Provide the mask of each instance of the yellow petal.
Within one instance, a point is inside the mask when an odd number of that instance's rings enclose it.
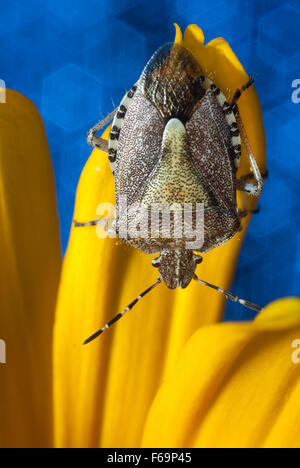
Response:
[[[0,338],[6,342],[7,364],[0,364],[0,447],[27,447],[50,446],[52,442],[52,336],[56,295],[59,278],[61,262],[54,180],[48,146],[42,120],[34,104],[17,92],[8,90],[6,104],[0,104],[0,256],[1,260],[0,277]]]
[[[255,326],[260,329],[269,329],[276,330],[291,329],[300,325],[299,302],[298,298],[290,298],[289,300],[281,301],[277,301],[269,305],[263,312],[258,315],[254,321]]]
[[[300,353],[292,345],[295,339],[300,337],[300,299],[286,299],[268,306],[254,323],[236,323],[220,324],[202,328],[190,339],[170,377],[161,387],[153,404],[147,422],[143,440],[143,447],[208,447],[212,448],[243,447],[300,447],[298,424],[300,405],[300,384],[299,379]],[[282,327],[274,328],[274,308],[279,319],[281,309]],[[255,325],[261,320],[265,321],[263,329]],[[296,350],[298,359],[298,365],[292,355]],[[299,323],[296,327],[296,316]]]
[[[174,43],[177,44],[181,44],[182,42],[182,33],[180,28],[176,23],[174,24],[176,33],[175,36]]]
[[[199,327],[219,321],[223,315],[224,299],[220,294],[193,283],[185,290],[171,291],[162,285],[145,298],[125,317],[96,341],[82,349],[81,342],[124,308],[142,291],[157,280],[157,272],[150,264],[150,258],[134,249],[110,239],[98,239],[94,228],[73,228],[64,264],[56,315],[54,350],[55,429],[57,447],[69,446],[136,447],[140,445],[145,421],[153,399],[163,380],[171,373],[186,342]],[[98,150],[94,150],[82,174],[76,198],[75,219],[79,221],[94,220],[98,204],[113,201],[113,179],[107,160],[107,155]],[[225,245],[207,254],[198,272],[200,277],[226,288],[230,287],[245,230]],[[263,168],[265,153],[263,128],[258,99],[253,89],[248,98],[241,99],[241,108],[247,103],[247,118],[244,123],[247,130],[256,118],[252,139],[258,134],[258,161]],[[200,47],[204,36],[199,31],[194,43],[191,38],[188,43],[195,48]],[[236,58],[232,52],[227,61],[233,60],[231,75],[236,76]],[[240,77],[240,70],[236,86],[242,86],[246,81],[246,72]],[[216,57],[223,52],[222,46],[217,50],[209,46]],[[177,26],[176,40],[179,44],[182,39],[180,30]],[[220,65],[215,74],[223,74],[221,58]],[[245,160],[244,167],[249,173],[249,164]],[[246,227],[248,218],[243,221]]]

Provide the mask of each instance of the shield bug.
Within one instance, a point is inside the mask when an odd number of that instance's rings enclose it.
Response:
[[[227,298],[257,311],[262,309],[258,306],[216,286],[201,280],[195,274],[196,266],[202,262],[202,254],[228,241],[241,229],[241,219],[246,213],[238,210],[235,191],[239,190],[258,197],[263,187],[263,180],[247,139],[246,133],[240,118],[237,103],[241,94],[254,83],[252,77],[241,89],[237,89],[230,104],[222,92],[205,74],[199,63],[187,49],[177,44],[165,44],[151,57],[138,81],[125,95],[118,108],[95,126],[88,134],[88,143],[107,152],[115,181],[116,209],[115,230],[120,239],[147,254],[160,253],[151,263],[159,272],[158,280],[102,328],[88,339],[85,344],[93,340],[118,320],[144,296],[163,281],[170,289],[187,287],[193,279],[224,294]],[[183,212],[187,205],[192,215],[191,227],[194,228],[198,204],[203,207],[203,242],[199,248],[187,248],[187,235],[174,235],[183,218],[176,225],[176,216],[170,217],[170,231],[173,235],[151,235],[151,222],[146,222],[146,235],[125,235],[121,232],[122,198],[126,198],[127,207],[131,208],[137,203],[141,204],[148,214],[154,207],[166,204],[176,205]],[[241,139],[244,143],[252,171],[251,175],[238,179],[236,175],[241,155]],[[113,120],[108,143],[97,136],[97,132],[111,121]],[[126,217],[135,222],[139,216],[134,210]],[[86,223],[75,223],[76,227],[96,225],[98,221]]]

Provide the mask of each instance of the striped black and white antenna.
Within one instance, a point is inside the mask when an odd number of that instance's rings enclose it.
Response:
[[[163,281],[160,275],[156,282],[142,293],[133,301],[121,312],[119,313],[107,323],[104,327],[100,329],[90,337],[82,343],[85,345],[96,339],[98,337],[105,331],[123,317],[125,313],[130,311],[137,303],[140,300]],[[205,281],[198,278],[196,274],[194,274],[194,280],[199,283],[203,285],[211,288],[221,293],[229,300],[240,303],[241,305],[257,312],[260,312],[263,308],[247,300],[241,298],[217,286]]]
[[[226,291],[221,288],[217,286],[207,282],[199,279],[195,273],[194,275],[194,280],[201,284],[209,287],[225,295],[226,299],[230,300],[234,302],[237,302],[244,306],[257,312],[260,312],[263,308],[247,300],[238,297],[230,292]]]
[[[89,343],[95,339],[111,326],[124,316],[125,313],[130,311],[137,303],[140,300],[146,295],[151,292],[154,288],[160,284],[162,280],[160,276],[159,277],[155,283],[144,291],[121,312],[119,313],[107,323],[104,327],[99,330],[86,340],[85,340],[83,344],[85,345]]]

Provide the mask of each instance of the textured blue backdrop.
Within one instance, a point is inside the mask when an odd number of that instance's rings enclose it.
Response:
[[[18,90],[34,101],[42,113],[45,122],[55,170],[63,247],[66,247],[72,215],[76,187],[80,173],[90,153],[90,149],[85,142],[86,131],[100,117],[106,115],[138,77],[146,61],[162,43],[172,40],[174,36],[173,21],[184,28],[191,23],[196,23],[203,28],[207,40],[221,35],[229,42],[249,73],[254,75],[263,110],[267,137],[269,177],[260,202],[261,210],[252,222],[240,258],[233,291],[262,305],[278,297],[300,294],[300,231],[298,210],[300,206],[300,163],[299,152],[300,104],[291,103],[292,81],[300,77],[300,0],[150,0],[16,0],[1,1],[0,44],[0,78],[5,80],[7,87]],[[226,319],[243,319],[253,317],[252,313],[234,304],[228,304]]]

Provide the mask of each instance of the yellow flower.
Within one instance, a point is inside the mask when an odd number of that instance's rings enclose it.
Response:
[[[300,299],[284,299],[271,304],[251,323],[237,323],[219,324],[199,329],[187,343],[170,377],[164,382],[155,398],[148,416],[141,446],[150,447],[260,448],[300,448],[299,426],[300,404]]]
[[[0,256],[1,260],[0,277],[0,339],[5,342],[7,364],[0,364],[0,447],[26,447],[51,446],[53,442],[52,427],[52,338],[54,319],[54,311],[61,264],[60,246],[59,241],[54,178],[48,146],[42,120],[35,106],[27,99],[15,91],[7,90],[6,104],[0,104]]]
[[[298,424],[300,393],[299,375],[300,355],[300,299],[285,299],[270,305],[251,323],[220,323],[224,306],[224,296],[194,283],[183,291],[169,291],[163,284],[98,340],[85,347],[81,345],[82,341],[122,309],[141,291],[156,280],[156,273],[148,257],[134,249],[117,244],[114,239],[98,239],[94,228],[72,229],[60,283],[53,339],[55,300],[61,264],[53,173],[42,121],[34,105],[18,93],[9,90],[6,105],[0,105],[0,281],[0,337],[7,344],[7,364],[0,364],[0,447],[300,447]],[[230,100],[235,90],[247,81],[248,76],[224,39],[216,39],[204,46],[203,32],[193,24],[186,30],[184,40],[178,27],[175,40],[191,50],[208,74]],[[114,183],[105,154],[95,149],[86,165],[78,189],[74,218],[84,221],[94,219],[99,202],[114,202]],[[229,289],[241,245],[250,217],[244,219],[244,231],[226,244],[207,254],[197,272],[199,277]],[[250,88],[239,100],[241,116],[261,171],[265,171],[265,142],[260,106],[254,88]],[[243,152],[239,176],[249,172],[249,164]],[[254,201],[239,198],[240,206]]]
[[[146,421],[152,404],[162,383],[173,374],[175,366],[187,342],[200,326],[216,323],[221,319],[224,306],[224,297],[195,283],[190,285],[186,290],[170,291],[163,284],[98,340],[83,348],[81,342],[120,311],[142,291],[157,279],[157,274],[148,257],[134,249],[117,244],[114,239],[98,239],[94,228],[77,229],[73,227],[63,269],[57,307],[54,340],[54,385],[55,441],[58,447],[137,447],[141,445]],[[183,40],[178,26],[175,41],[183,44],[193,53],[207,73],[222,90],[228,99],[232,98],[235,91],[248,81],[248,76],[225,40],[217,39],[204,46],[202,32],[196,25],[187,27]],[[74,219],[81,221],[87,221],[95,218],[97,206],[102,202],[114,202],[114,181],[108,165],[107,155],[99,150],[94,150],[83,172],[78,189]],[[245,230],[225,245],[208,253],[198,271],[199,277],[228,289],[231,283]],[[239,109],[253,150],[262,172],[265,170],[265,143],[261,112],[256,92],[253,86],[240,98]],[[244,152],[239,175],[249,174],[249,164]],[[249,217],[243,221],[245,229],[249,221]],[[194,379],[200,378],[196,372]]]

